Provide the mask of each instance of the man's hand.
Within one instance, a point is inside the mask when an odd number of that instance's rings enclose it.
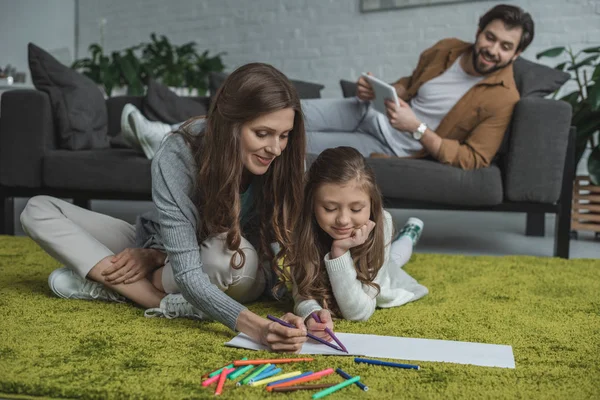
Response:
[[[420,122],[416,117],[411,107],[404,101],[398,98],[400,106],[399,108],[392,100],[386,100],[387,115],[391,125],[400,132],[412,132],[416,131],[420,124]]]
[[[361,75],[357,82],[357,96],[360,100],[365,101],[369,101],[374,99],[375,95],[370,84],[366,78]],[[372,75],[369,71],[368,75]]]
[[[315,312],[321,321],[321,323],[316,322],[310,315],[306,320],[306,325],[310,333],[322,339],[329,341],[333,340],[329,334],[325,331],[326,327],[333,331],[334,324],[329,310],[322,309],[317,312]]]
[[[370,220],[366,224],[359,228],[354,230],[350,237],[336,240],[333,241],[330,253],[330,257],[334,259],[339,257],[346,253],[349,249],[363,244],[367,239],[370,233],[375,227],[375,222]]]
[[[148,274],[164,264],[166,254],[154,249],[128,248],[114,256],[111,260],[112,265],[101,273],[107,283],[114,285],[122,283],[128,284],[139,280],[143,278]]]

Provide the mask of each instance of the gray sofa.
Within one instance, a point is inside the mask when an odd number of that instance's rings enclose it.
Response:
[[[533,96],[524,96],[517,105],[502,150],[491,167],[466,171],[430,160],[370,159],[388,207],[397,208],[518,212],[527,214],[526,235],[544,235],[544,214],[549,213],[557,214],[554,255],[568,259],[571,203],[574,168],[574,131],[570,128],[571,108],[567,103]],[[0,116],[0,226],[4,233],[13,234],[13,198],[44,194],[72,198],[76,204],[87,208],[91,199],[149,200],[151,191],[150,161],[131,149],[116,147],[93,150],[63,150],[58,148],[51,103],[46,92],[31,90],[16,90],[3,93]],[[106,101],[108,116],[108,134],[113,138],[118,135],[121,110],[126,103],[132,103],[142,108],[142,97],[114,97]],[[195,99],[207,105],[208,98]]]

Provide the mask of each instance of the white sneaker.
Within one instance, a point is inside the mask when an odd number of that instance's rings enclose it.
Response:
[[[125,142],[132,148],[141,152],[143,152],[143,150],[136,135],[135,134],[132,127],[129,123],[129,114],[135,111],[140,111],[133,105],[128,103],[124,107],[121,114],[121,120],[120,122],[122,135]]]
[[[423,221],[417,218],[412,217],[407,220],[406,223],[393,240],[394,241],[398,240],[401,236],[408,236],[412,241],[415,247],[420,238],[422,233],[424,224]]]
[[[66,267],[62,267],[53,271],[49,276],[48,281],[50,288],[58,297],[70,299],[100,300],[120,302],[122,303],[128,301],[125,297],[109,289],[100,283],[90,280],[82,278],[74,272]]]
[[[171,130],[171,125],[156,121],[150,121],[144,117],[142,113],[139,110],[135,109],[127,115],[128,124],[132,129],[143,151],[148,159],[152,159],[163,140]]]
[[[201,311],[193,307],[188,301],[184,299],[182,295],[178,293],[168,294],[162,299],[158,308],[153,308],[147,309],[144,313],[145,317],[151,318],[154,317],[164,317],[168,319],[178,318],[205,319]]]

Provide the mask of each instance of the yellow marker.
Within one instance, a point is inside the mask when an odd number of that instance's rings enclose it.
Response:
[[[269,384],[269,383],[297,376],[303,373],[300,371],[295,371],[288,373],[279,375],[265,379],[255,382],[250,383],[249,386],[259,386]]]

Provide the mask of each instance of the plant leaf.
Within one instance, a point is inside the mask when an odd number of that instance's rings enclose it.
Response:
[[[600,145],[597,145],[592,151],[589,156],[587,165],[591,183],[595,185],[600,185]]]
[[[582,52],[587,53],[600,53],[600,46],[595,46],[597,47],[593,47],[587,48],[582,50]]]
[[[592,89],[588,89],[588,98],[587,100],[589,103],[592,111],[598,111],[600,108],[600,81],[598,81],[590,88]]]
[[[566,49],[565,47],[555,47],[546,50],[537,54],[535,58],[539,59],[543,57],[556,57],[562,54]]]
[[[558,70],[563,71],[566,65],[566,62],[562,62],[564,63],[561,63],[555,66],[554,68]]]
[[[583,66],[588,65],[593,65],[593,61],[598,58],[598,55],[593,55],[587,57],[581,61],[580,61],[575,64],[574,64],[567,68],[567,70],[575,70]]]

